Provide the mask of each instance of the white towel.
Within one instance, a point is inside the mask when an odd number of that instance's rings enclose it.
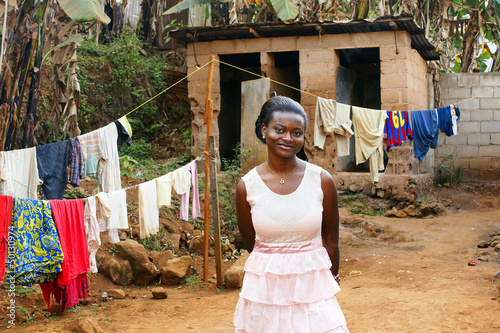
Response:
[[[159,229],[159,215],[156,183],[155,179],[150,181],[146,182],[139,185],[139,214],[140,234],[140,238],[145,238],[158,233]]]

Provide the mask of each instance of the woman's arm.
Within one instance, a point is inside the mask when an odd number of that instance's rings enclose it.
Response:
[[[339,215],[337,197],[337,190],[334,181],[330,174],[323,170],[321,174],[321,185],[324,197],[323,200],[323,210],[322,233],[322,237],[323,245],[326,249],[332,263],[331,271],[334,276],[338,275],[340,254],[339,251]]]
[[[252,219],[250,210],[251,210],[250,206],[246,198],[247,196],[245,184],[243,180],[240,180],[237,186],[235,199],[236,205],[236,211],[238,227],[247,251],[251,253],[253,249],[255,241],[255,231],[253,227]]]

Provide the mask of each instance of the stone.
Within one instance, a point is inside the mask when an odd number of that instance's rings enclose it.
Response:
[[[385,190],[380,188],[376,190],[376,193],[377,197],[382,198],[385,196]]]
[[[396,216],[398,218],[405,218],[409,215],[403,211],[399,211]]]
[[[154,299],[164,299],[168,297],[167,291],[162,287],[156,287],[152,289],[151,288],[152,295]]]
[[[192,234],[194,237],[199,236],[201,236],[203,234],[201,230],[196,229],[194,230],[193,230]]]
[[[415,194],[410,194],[409,198],[410,203],[415,203],[416,198]]]
[[[166,265],[162,268],[161,279],[161,283],[165,285],[177,285],[184,279],[190,275],[192,260],[191,256],[182,256],[182,257],[169,260]]]
[[[497,244],[494,249],[496,252],[500,252],[500,244]]]
[[[136,225],[132,226],[132,235],[135,239],[136,238],[140,237],[140,227],[139,225]]]
[[[388,199],[390,198],[392,194],[392,190],[388,188],[388,189],[385,190],[384,198]]]
[[[102,274],[114,283],[118,285],[123,286],[130,284],[133,278],[133,273],[132,268],[130,262],[121,258],[107,254],[102,253],[101,258],[102,263],[99,268],[99,272]]]
[[[477,246],[479,248],[487,248],[489,246],[488,242],[484,241],[482,241],[478,243]]]
[[[412,216],[412,217],[416,215],[415,210],[415,209],[414,205],[410,205],[404,209],[403,212],[405,212],[408,216]]]
[[[244,276],[244,268],[246,261],[250,254],[246,251],[242,251],[242,254],[238,260],[225,272],[224,276],[224,280],[226,288],[241,288]]]
[[[65,332],[84,333],[100,333],[104,332],[102,328],[99,325],[96,319],[90,318],[78,318],[80,319],[73,320],[65,324],[63,328]]]
[[[396,207],[398,210],[402,210],[406,207],[406,203],[402,202],[399,202],[396,206]]]
[[[146,285],[157,279],[160,275],[160,271],[156,267],[150,260],[148,251],[144,246],[136,241],[129,239],[119,242],[115,245],[118,251],[118,256],[129,261],[133,272],[133,281],[137,284]]]
[[[418,218],[422,218],[423,216],[422,212],[421,211],[417,211],[416,213],[416,217]]]
[[[120,289],[112,289],[107,292],[108,293],[108,297],[112,297],[116,299],[124,299],[126,295],[124,290]]]
[[[170,259],[174,258],[174,254],[172,250],[166,250],[168,251],[161,252],[159,257],[157,263],[155,263],[157,267],[164,267]]]
[[[397,211],[395,207],[394,207],[390,210],[386,211],[385,216],[388,217],[396,217],[398,212]]]
[[[421,213],[423,217],[427,216],[431,214],[431,209],[427,206],[422,206],[420,209],[420,213]]]
[[[169,235],[172,242],[172,244],[174,251],[178,251],[179,250],[181,234],[180,233],[178,234],[174,233]]]
[[[439,203],[437,203],[431,207],[432,213],[436,215],[443,214],[446,212],[446,211],[445,207],[441,204]]]
[[[399,191],[396,189],[392,189],[392,197],[397,197],[399,195]]]
[[[18,307],[16,307],[15,312],[15,321],[17,324],[21,324],[22,323],[27,322],[28,318]]]
[[[498,244],[500,244],[500,236],[494,236],[489,242],[489,246],[494,247]]]
[[[204,238],[203,234],[199,236],[195,236],[192,241],[190,249],[200,254],[203,254]],[[215,253],[215,252],[213,248],[214,243],[212,239],[210,239],[209,242],[210,245],[209,250],[209,255],[214,257]]]

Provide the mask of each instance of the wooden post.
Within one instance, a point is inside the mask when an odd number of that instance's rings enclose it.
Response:
[[[203,281],[208,282],[208,262],[209,238],[210,194],[210,170],[209,166],[210,162],[209,151],[209,137],[212,136],[213,110],[213,102],[211,98],[212,92],[212,86],[215,56],[211,54],[207,82],[206,99],[204,119],[207,126],[206,153],[205,162],[205,184],[204,207],[204,233],[203,266]]]
[[[219,208],[218,193],[217,170],[217,164],[215,146],[215,140],[214,136],[210,136],[209,139],[210,168],[210,190],[211,196],[212,218],[212,225],[214,234],[215,248],[216,272],[217,282],[217,286],[223,287],[222,262],[221,240],[220,229]]]

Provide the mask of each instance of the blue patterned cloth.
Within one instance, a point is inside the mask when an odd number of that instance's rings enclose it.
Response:
[[[49,201],[42,200],[24,199],[14,198],[11,228],[11,233],[15,238],[15,261],[13,265],[7,267],[7,272],[9,276],[13,276],[17,284],[30,285],[37,283],[45,283],[54,280],[57,273],[61,271],[61,264],[64,258],[57,230],[53,219],[51,207]]]

